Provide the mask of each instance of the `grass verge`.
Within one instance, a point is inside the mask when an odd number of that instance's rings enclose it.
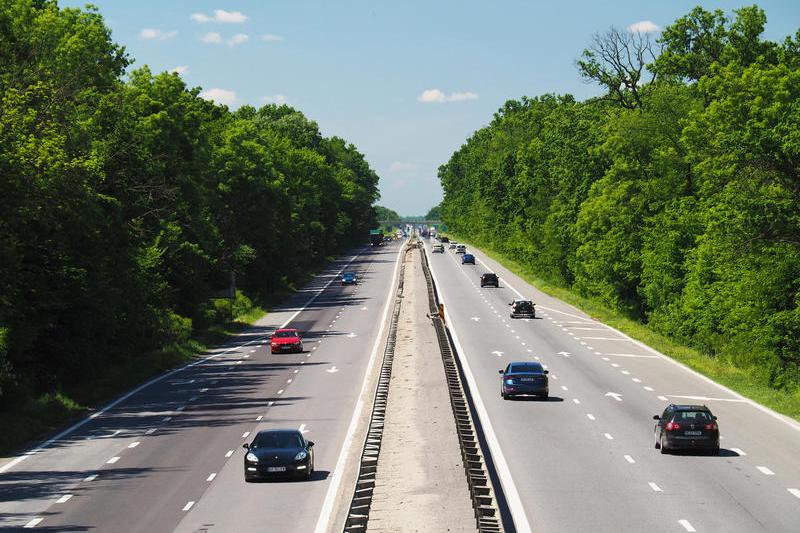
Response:
[[[750,399],[796,420],[800,421],[800,387],[776,390],[769,385],[762,369],[755,367],[747,368],[736,366],[726,360],[712,357],[653,330],[643,323],[630,319],[611,309],[591,299],[577,294],[566,288],[554,285],[540,278],[533,269],[517,262],[512,258],[494,249],[485,243],[473,243],[489,256],[544,293],[559,299],[583,311],[596,319],[621,331],[639,341]],[[458,235],[454,235],[458,242],[473,245],[470,241]]]

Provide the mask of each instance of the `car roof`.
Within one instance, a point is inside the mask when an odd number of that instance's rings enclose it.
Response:
[[[278,329],[274,332],[295,332],[299,331],[295,328],[280,328],[282,329]]]
[[[680,411],[705,411],[710,412],[710,410],[707,406],[703,405],[676,404],[670,404],[670,406],[673,410]]]
[[[544,368],[542,364],[538,362],[534,361],[513,361],[507,364],[512,367],[517,366],[531,366],[536,367],[543,370]]]
[[[481,275],[483,276],[496,276],[496,274],[491,272],[486,272]]]
[[[512,302],[517,303],[531,303],[531,300],[523,299],[516,299]]]
[[[279,433],[282,434],[298,434],[301,432],[297,429],[285,428],[277,428],[275,429],[267,429],[259,431],[256,435],[271,434]]]

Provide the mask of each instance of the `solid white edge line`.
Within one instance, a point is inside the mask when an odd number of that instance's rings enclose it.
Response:
[[[184,370],[204,363],[209,360],[253,344],[261,342],[267,336],[261,336],[238,346],[210,355],[169,371],[142,384],[90,415],[47,440],[13,459],[0,467],[0,473],[4,473],[29,457],[50,446],[55,442],[78,429],[90,421],[107,412],[127,399],[148,387]],[[312,303],[337,277],[340,273],[362,254],[359,252],[352,256],[348,262],[320,289],[305,302],[279,329],[284,328]],[[239,335],[245,335],[245,331]]]
[[[392,277],[392,281],[389,285],[380,328],[372,349],[356,405],[332,475],[314,531],[316,533],[325,533],[328,528],[336,498],[342,481],[343,471],[349,450],[352,445],[359,419],[364,407],[362,397],[367,389],[368,379],[377,357],[377,353],[382,341],[383,333],[385,329],[390,306],[393,302],[392,293],[396,288],[396,281],[405,243],[402,243],[399,249]]]
[[[429,261],[431,273],[437,288],[440,299],[444,306],[445,321],[451,333],[454,344],[465,375],[486,440],[495,465],[495,469],[500,480],[517,533],[531,533],[531,528],[518,491],[512,477],[511,472],[500,445],[484,403],[478,389],[477,383],[468,363],[464,350],[460,343],[449,314],[443,287],[439,283],[433,267],[433,263]]]
[[[777,412],[752,400],[733,390],[721,384],[680,362],[629,336],[623,332],[609,325],[599,321],[594,321],[602,324],[606,327],[622,336],[626,339],[640,347],[676,365],[693,374],[697,377],[742,400],[746,403],[794,429],[800,432],[800,424]],[[518,291],[506,280],[498,276],[498,279],[503,280],[504,284],[518,295],[522,300],[525,297]],[[540,308],[565,314],[569,316],[573,316],[582,320],[588,320],[585,318],[542,306]],[[484,267],[493,271],[489,266],[476,256],[476,258]],[[553,297],[560,302],[579,311],[580,310]]]

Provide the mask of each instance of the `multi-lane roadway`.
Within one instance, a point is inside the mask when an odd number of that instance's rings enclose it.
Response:
[[[800,532],[800,424],[768,410],[716,384],[562,302],[540,292],[476,249],[467,249],[477,257],[477,265],[462,265],[453,250],[431,254],[432,239],[426,244],[431,267],[456,342],[517,531],[568,532]],[[661,413],[668,403],[706,404],[717,415],[722,437],[720,456],[693,454],[662,455],[654,447],[652,415]],[[550,401],[501,399],[499,369],[516,360],[540,360],[550,371]],[[537,318],[530,320],[510,319],[508,303],[518,297],[537,302]],[[490,270],[500,275],[500,288],[479,288],[479,274]]]
[[[323,532],[334,509],[337,488],[341,488],[341,467],[360,413],[364,379],[378,349],[387,306],[397,273],[401,247],[395,244],[380,248],[365,248],[334,263],[288,302],[229,343],[195,363],[146,384],[30,452],[0,466],[0,530],[33,529],[51,531],[193,532],[197,531],[244,532],[248,531]],[[316,473],[310,482],[245,483],[243,479],[243,445],[257,430],[278,427],[298,428],[316,443]],[[304,333],[305,353],[270,355],[267,336],[278,327],[294,327]],[[343,268],[360,272],[360,285],[340,286],[338,274]]]

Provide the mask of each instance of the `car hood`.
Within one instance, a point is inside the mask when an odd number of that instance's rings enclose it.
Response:
[[[254,449],[250,449],[250,452],[257,456],[260,462],[263,462],[273,464],[285,464],[293,462],[295,456],[304,448],[281,448],[277,449],[271,448],[258,448]]]
[[[292,344],[296,343],[300,341],[300,337],[274,337],[271,341],[272,344]]]

